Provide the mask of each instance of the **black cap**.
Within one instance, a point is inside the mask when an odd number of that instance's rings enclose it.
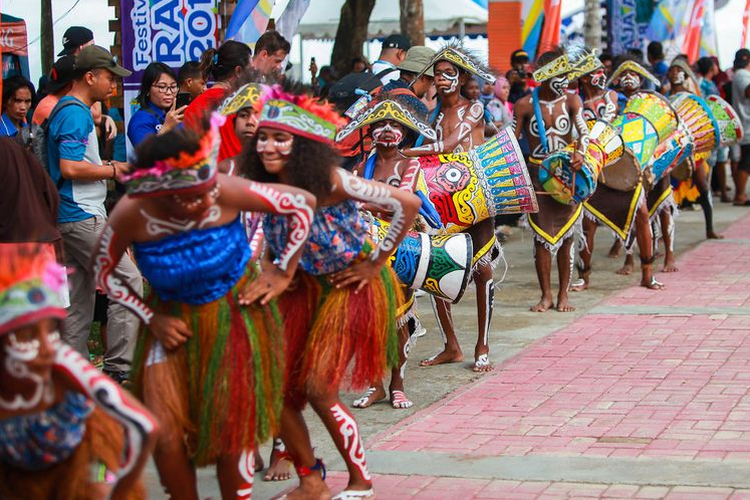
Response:
[[[95,45],[89,45],[83,49],[76,57],[76,70],[106,69],[118,76],[123,77],[131,76],[132,72],[118,65],[114,57],[105,48]]]
[[[744,48],[738,50],[735,54],[734,62],[733,66],[735,70],[736,69],[745,68],[750,62],[750,50]]]
[[[391,48],[400,49],[408,51],[411,47],[411,43],[409,39],[404,35],[400,34],[389,35],[383,42],[382,49],[387,49]]]
[[[511,55],[511,63],[520,62],[524,59],[527,63],[530,59],[528,53],[522,49],[516,49]]]
[[[77,48],[93,40],[94,39],[93,32],[88,28],[77,26],[73,26],[68,28],[63,36],[63,49],[57,56],[61,56],[74,53]]]
[[[55,62],[49,75],[49,78],[46,89],[48,93],[53,94],[63,89],[66,85],[72,81],[75,69],[76,57],[72,55],[67,55],[62,57]]]

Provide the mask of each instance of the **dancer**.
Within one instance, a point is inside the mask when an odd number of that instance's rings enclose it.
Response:
[[[534,79],[541,84],[531,95],[523,98],[516,103],[514,110],[515,133],[518,138],[525,134],[529,142],[530,149],[529,168],[537,193],[543,191],[539,182],[539,170],[543,160],[547,155],[563,148],[574,140],[574,129],[578,132],[577,147],[571,158],[571,168],[577,172],[581,168],[584,154],[588,145],[588,128],[583,117],[583,106],[578,96],[566,92],[568,84],[568,74],[572,69],[568,56],[562,49],[545,52],[538,58]],[[530,309],[535,312],[547,311],[554,306],[561,312],[575,311],[574,307],[569,303],[568,292],[572,271],[574,251],[573,240],[582,211],[581,204],[564,205],[547,196],[541,195],[537,197],[539,205],[539,212],[530,214],[528,220],[534,236],[534,257],[537,275],[542,294],[541,300]],[[557,253],[559,288],[556,306],[552,294],[550,280],[552,258]]]
[[[247,498],[252,494],[254,443],[263,441],[278,428],[281,405],[282,372],[280,318],[273,299],[288,286],[310,228],[315,201],[309,193],[282,186],[262,185],[217,173],[216,160],[221,116],[213,115],[211,129],[200,138],[189,130],[175,130],[146,139],[137,149],[133,173],[127,177],[127,195],[118,202],[101,237],[94,263],[99,286],[138,316],[146,325],[139,339],[135,368],[135,389],[165,428],[157,443],[154,457],[163,486],[172,498],[198,499],[194,467],[216,464],[222,498]],[[258,266],[250,260],[250,249],[238,214],[242,211],[274,212],[290,220],[289,238],[280,243],[279,262],[259,275]],[[148,306],[118,278],[113,266],[130,245],[153,292]],[[239,301],[241,290],[251,287],[259,291],[251,301]]]
[[[578,265],[579,280],[571,286],[571,291],[585,291],[590,285],[591,265],[595,240],[595,235],[599,222],[609,227],[626,247],[633,244],[633,236],[637,237],[641,258],[641,286],[653,289],[660,289],[664,286],[654,279],[652,269],[653,254],[651,229],[642,183],[638,182],[637,186],[629,191],[620,191],[609,187],[604,183],[599,183],[592,197],[584,202],[584,214],[583,225],[584,243],[579,249],[580,261]],[[605,71],[601,61],[592,54],[586,58],[589,63],[569,75],[570,79],[578,77],[583,98],[584,116],[588,122],[599,119],[612,123],[617,113],[617,94],[612,90],[608,90]],[[631,233],[635,224],[635,235]],[[606,169],[604,173],[606,179]]]
[[[431,121],[437,134],[437,142],[404,150],[406,156],[443,154],[468,151],[484,142],[484,107],[479,100],[470,101],[461,95],[460,90],[472,75],[493,83],[496,79],[469,51],[459,44],[450,44],[433,56],[427,67],[433,70],[438,103],[431,116]],[[490,218],[479,222],[465,231],[471,236],[474,250],[472,278],[475,284],[477,297],[478,335],[475,348],[473,370],[477,372],[486,372],[494,369],[489,357],[489,336],[494,300],[493,270],[502,252],[494,231],[494,220]],[[420,362],[420,366],[430,366],[463,361],[463,354],[455,332],[450,302],[430,295],[444,341],[443,351]]]
[[[287,498],[330,498],[323,462],[315,457],[302,411],[308,401],[325,424],[349,471],[349,485],[334,499],[373,498],[372,485],[356,420],[339,399],[339,386],[352,359],[351,386],[356,389],[382,378],[387,367],[394,366],[397,358],[396,309],[403,299],[397,279],[386,261],[412,225],[420,205],[419,199],[414,195],[390,186],[361,179],[336,166],[339,160],[333,148],[339,117],[331,106],[321,103],[298,87],[283,88],[276,86],[262,98],[257,134],[247,149],[241,165],[245,176],[263,182],[276,181],[310,190],[317,197],[319,207],[314,217],[309,241],[305,244],[298,272],[293,283],[281,297],[280,306],[285,319],[287,373],[282,424],[282,436],[300,477],[300,485]],[[376,248],[367,237],[367,227],[358,210],[358,202],[373,204],[393,213],[388,233]],[[267,214],[262,222],[268,246],[263,265],[268,266],[282,255],[284,237],[291,229],[282,217]],[[245,296],[251,302],[258,294],[257,290]]]
[[[367,137],[375,144],[373,154],[362,164],[356,167],[353,173],[365,179],[384,183],[413,194],[419,170],[419,160],[405,157],[399,150],[406,144],[412,144],[418,135],[422,135],[431,140],[436,139],[436,134],[421,118],[414,103],[422,103],[412,95],[411,102],[408,95],[395,96],[386,92],[381,92],[376,100],[361,112],[354,121],[337,135],[337,141],[363,128],[368,127]],[[404,377],[408,355],[416,341],[417,320],[414,292],[404,287],[405,303],[399,307],[398,313],[399,333],[399,364],[392,369],[389,389],[391,406],[396,409],[409,409],[414,403],[406,397],[404,390]],[[375,380],[363,396],[353,402],[354,408],[366,408],[387,397],[381,380]],[[393,214],[378,207],[364,206],[381,219],[390,219]]]
[[[114,381],[96,369],[75,350],[60,340],[60,320],[66,316],[62,297],[65,270],[55,262],[54,252],[48,247],[30,243],[0,244],[0,396],[0,498],[146,498],[139,478],[154,443],[157,427],[151,415]]]

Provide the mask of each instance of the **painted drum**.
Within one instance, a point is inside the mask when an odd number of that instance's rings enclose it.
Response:
[[[545,192],[549,194],[560,203],[568,205],[582,203],[593,195],[597,185],[597,179],[602,168],[619,158],[623,153],[623,142],[616,129],[606,121],[598,120],[590,122],[590,142],[583,159],[583,164],[579,172],[575,172],[569,167],[577,144],[572,142],[565,148],[548,156],[542,163],[539,173],[539,180]]]
[[[409,232],[390,258],[390,263],[399,280],[410,289],[419,289],[457,304],[463,295],[471,276],[473,252],[471,237],[466,233],[453,234],[430,235],[420,232]],[[377,242],[385,236],[389,223],[373,217],[370,226],[370,234]]]
[[[687,162],[688,158],[692,157],[694,145],[692,141],[692,137],[683,122],[680,121],[678,127],[669,139],[660,143],[654,153],[653,160],[648,168],[652,175],[645,176],[650,180],[649,184],[653,185],[667,175],[670,175],[680,165]]]
[[[511,129],[507,128],[479,146],[465,153],[423,156],[419,158],[421,170],[415,191],[428,206],[423,208],[432,213],[436,213],[440,220],[440,228],[450,233],[463,231],[480,222],[499,214],[526,213],[539,211],[531,179],[520,148]]]
[[[713,150],[719,143],[719,127],[706,101],[700,97],[686,92],[681,92],[670,97],[670,101],[675,109],[681,121],[683,121],[690,133],[694,144],[693,152],[695,162],[708,158]]]
[[[734,145],[743,137],[743,128],[739,118],[734,108],[726,101],[720,97],[715,95],[711,95],[706,98],[706,103],[711,110],[719,129],[720,142],[721,146]]]

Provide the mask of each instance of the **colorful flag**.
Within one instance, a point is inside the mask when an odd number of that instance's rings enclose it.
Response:
[[[684,17],[689,1],[687,0],[662,0],[658,5],[653,14],[649,23],[646,33],[647,38],[652,41],[658,41],[663,42],[675,38]]]
[[[276,23],[276,30],[286,39],[291,42],[298,28],[302,18],[310,5],[310,0],[290,0],[283,12]]]
[[[750,18],[750,0],[746,0],[745,8],[744,8],[742,20],[742,36],[741,40],[740,49],[746,47],[748,27],[748,21]]]
[[[545,0],[525,0],[523,6],[525,11],[524,22],[522,29],[522,49],[528,53],[531,60],[535,60],[537,47],[538,47],[541,34],[544,17],[543,11]]]
[[[545,0],[544,17],[544,22],[539,43],[539,50],[542,51],[548,50],[559,45],[560,41],[561,13],[562,0]]]
[[[226,40],[234,40],[246,43],[253,48],[259,37],[266,31],[273,6],[275,0],[239,0],[236,6],[228,25],[226,35]]]
[[[705,13],[703,17],[703,24],[701,32],[700,44],[699,57],[710,56],[708,57],[718,56],[717,43],[717,37],[715,19],[715,4],[714,0],[705,0]]]
[[[700,46],[703,18],[705,11],[705,0],[695,0],[693,5],[683,43],[682,44],[682,52],[687,55],[689,61],[692,65],[697,59],[700,52]]]

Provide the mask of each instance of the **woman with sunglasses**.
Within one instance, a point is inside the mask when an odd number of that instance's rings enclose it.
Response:
[[[176,107],[176,97],[178,89],[177,79],[173,70],[165,64],[160,62],[153,62],[146,67],[137,99],[140,109],[132,116],[128,126],[127,134],[133,146],[140,144],[146,137],[152,134],[162,134],[182,124],[184,113],[186,106]]]

